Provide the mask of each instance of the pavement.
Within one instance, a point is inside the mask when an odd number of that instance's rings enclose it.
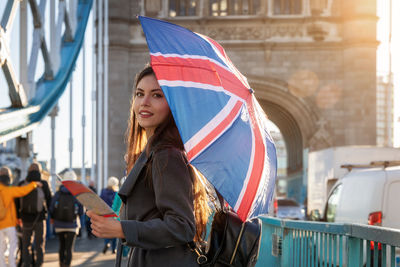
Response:
[[[114,267],[116,254],[112,254],[110,247],[104,255],[102,251],[104,247],[104,240],[96,238],[89,239],[86,237],[77,237],[75,243],[75,248],[72,261],[71,266],[100,267]],[[43,267],[59,267],[58,256],[58,251],[59,243],[57,238],[53,238],[46,241],[46,250]],[[121,266],[126,266],[126,261],[128,260],[123,260]]]

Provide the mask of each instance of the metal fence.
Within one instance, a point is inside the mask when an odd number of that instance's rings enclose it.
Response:
[[[306,267],[330,267],[334,266],[363,267],[384,267],[388,266],[393,267],[400,267],[400,230],[381,227],[356,224],[325,223],[300,221],[284,220],[268,217],[262,217],[263,226],[262,229],[262,238],[257,267]]]

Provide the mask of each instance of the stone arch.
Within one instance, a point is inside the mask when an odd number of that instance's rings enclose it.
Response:
[[[291,94],[286,83],[276,79],[261,77],[247,76],[250,84],[254,90],[257,99],[269,118],[280,130],[286,144],[288,156],[288,174],[300,172],[303,168],[303,149],[306,148],[313,150],[311,141],[318,129],[318,125],[319,117],[312,104],[307,102],[305,99],[297,97]]]

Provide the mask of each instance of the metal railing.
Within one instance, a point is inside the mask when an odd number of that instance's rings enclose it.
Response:
[[[270,217],[261,217],[263,223],[261,245],[257,267],[267,266],[282,267],[312,266],[316,267],[335,266],[341,266],[356,267],[360,266],[373,267],[400,267],[400,230],[375,226],[371,226],[358,224],[349,224],[329,223],[283,220]]]

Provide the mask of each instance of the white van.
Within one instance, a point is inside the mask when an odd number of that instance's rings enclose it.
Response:
[[[335,183],[329,194],[324,213],[323,221],[342,223],[358,223],[400,229],[400,211],[399,207],[400,201],[400,166],[395,167],[379,168],[354,169]],[[400,249],[396,247],[396,262],[400,262]],[[343,266],[347,266],[346,255],[343,258]],[[367,261],[366,254],[364,253],[363,263]],[[387,250],[387,260],[389,257],[389,250]],[[373,254],[371,257],[371,264],[373,261]]]
[[[328,197],[324,215],[324,219],[329,222],[350,223],[357,223],[381,226],[400,229],[400,212],[399,208],[400,200],[400,166],[394,167],[380,168],[354,169],[335,183]]]

